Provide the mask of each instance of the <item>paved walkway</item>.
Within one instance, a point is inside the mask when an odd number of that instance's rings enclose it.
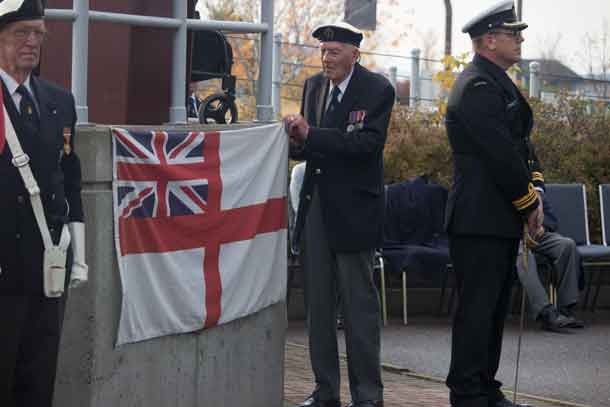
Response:
[[[448,391],[442,380],[426,377],[391,366],[384,366],[383,373],[385,400],[385,407],[449,407],[448,396]],[[307,347],[293,343],[287,343],[285,358],[285,407],[291,406],[301,401],[311,393],[313,386],[313,381]],[[537,407],[574,406],[582,406],[534,397],[519,396],[518,401],[531,404]],[[350,401],[345,358],[341,357],[341,369],[342,377],[341,398],[344,405]],[[507,392],[507,397],[512,398],[511,394]]]

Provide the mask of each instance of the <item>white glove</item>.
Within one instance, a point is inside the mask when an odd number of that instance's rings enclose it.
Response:
[[[70,222],[69,227],[71,237],[73,256],[73,262],[71,272],[69,287],[74,288],[81,286],[88,281],[88,267],[85,261],[85,225],[81,222]]]

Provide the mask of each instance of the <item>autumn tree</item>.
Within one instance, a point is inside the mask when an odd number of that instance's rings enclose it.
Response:
[[[608,81],[610,78],[610,31],[608,21],[604,21],[600,32],[594,34],[586,33],[583,39],[583,52],[581,56],[587,67],[587,73],[590,78],[594,79],[593,87],[596,94],[605,98],[610,98],[610,84]]]
[[[434,68],[437,68],[435,61],[438,57],[437,53],[438,41],[438,36],[437,32],[433,29],[429,29],[424,32],[418,32],[421,42],[421,51],[422,67],[424,72],[432,72]]]

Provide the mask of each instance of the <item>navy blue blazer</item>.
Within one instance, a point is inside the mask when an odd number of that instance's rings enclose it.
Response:
[[[81,197],[81,177],[80,162],[73,150],[76,118],[74,98],[69,91],[32,75],[31,84],[40,112],[40,129],[36,137],[26,137],[20,115],[13,102],[5,85],[1,80],[5,106],[12,121],[25,153],[30,156],[30,166],[40,188],[42,201],[48,225],[52,235],[57,244],[63,224],[72,221],[83,221],[83,215]],[[43,245],[39,229],[34,216],[28,193],[25,188],[21,176],[11,162],[12,155],[7,144],[0,154],[0,190],[2,194],[0,201],[0,258],[0,295],[43,295],[42,281]],[[64,154],[64,128],[68,128],[72,135],[70,141],[72,152],[68,155]]]

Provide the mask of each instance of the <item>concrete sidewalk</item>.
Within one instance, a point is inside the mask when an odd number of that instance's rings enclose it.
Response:
[[[449,407],[448,396],[448,390],[441,379],[427,377],[392,366],[384,365],[383,371],[385,407]],[[289,407],[300,402],[311,393],[313,386],[313,380],[307,347],[299,344],[288,342],[285,349],[285,375],[284,392],[285,406]],[[531,396],[525,396],[519,395],[518,401],[540,407],[568,406],[573,407],[582,405],[563,402]],[[344,405],[350,401],[345,357],[341,357],[341,400]],[[512,393],[507,393],[507,398],[512,398]]]

